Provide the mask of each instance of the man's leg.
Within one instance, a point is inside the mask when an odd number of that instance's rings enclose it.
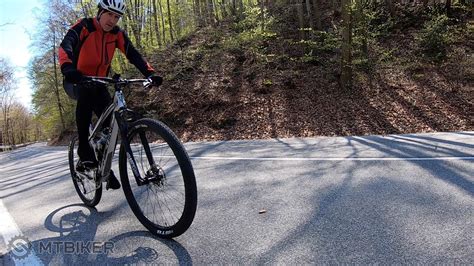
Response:
[[[97,94],[95,96],[94,107],[93,107],[95,114],[99,117],[106,109],[111,102],[112,100],[110,95],[106,87],[102,87],[97,87],[96,90]],[[121,187],[120,183],[115,176],[113,171],[111,169],[110,172],[107,182],[106,189],[118,189]],[[105,127],[110,124],[110,121],[111,117],[109,117],[105,122],[104,120],[104,125]]]
[[[110,95],[106,87],[104,86],[100,86],[96,88],[96,93],[94,99],[93,110],[95,114],[96,114],[98,118],[106,109],[111,102],[112,100]],[[106,126],[110,123],[110,119],[105,121],[104,125]]]
[[[76,123],[78,131],[79,138],[78,155],[82,162],[92,162],[92,166],[96,165],[97,163],[94,152],[90,145],[88,141],[89,135],[89,128],[91,123],[93,107],[92,104],[94,96],[91,88],[85,88],[83,87],[78,90],[78,99],[76,109]]]

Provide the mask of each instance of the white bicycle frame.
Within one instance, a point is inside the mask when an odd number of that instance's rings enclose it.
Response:
[[[103,125],[108,117],[111,116],[110,126],[111,130],[109,141],[106,145],[106,149],[99,163],[99,173],[101,178],[101,182],[107,181],[111,169],[112,161],[119,135],[119,124],[116,116],[126,109],[126,102],[122,90],[120,89],[120,85],[115,84],[115,94],[112,102],[102,114],[95,125],[94,129],[90,132],[89,141],[92,147],[96,150],[94,139],[94,137],[99,131],[104,129]],[[131,154],[131,150],[127,150],[127,156],[134,175],[137,180],[141,179],[136,164],[135,160]],[[128,81],[129,83],[136,82],[142,82],[145,87],[149,86],[152,83],[147,79],[133,79]],[[93,82],[105,83],[104,78],[96,77],[90,77]]]

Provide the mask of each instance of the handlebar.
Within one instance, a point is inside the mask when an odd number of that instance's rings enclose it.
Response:
[[[83,79],[82,83],[86,83],[93,82],[103,84],[113,84],[121,86],[119,87],[125,86],[132,83],[142,83],[143,87],[148,88],[154,85],[151,79],[123,79],[119,76],[112,78],[108,77],[88,76],[84,76],[84,81]]]

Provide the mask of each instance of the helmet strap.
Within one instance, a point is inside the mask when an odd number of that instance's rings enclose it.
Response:
[[[102,8],[99,8],[97,15],[97,20],[100,21],[100,18],[102,14],[106,12],[106,10]]]

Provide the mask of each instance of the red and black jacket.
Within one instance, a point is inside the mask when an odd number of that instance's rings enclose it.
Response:
[[[118,48],[126,57],[145,77],[149,77],[154,71],[150,64],[144,60],[140,53],[133,46],[125,32],[117,26],[108,32],[103,31],[97,19],[98,18],[85,18],[80,20],[68,31],[59,48],[59,59],[62,73],[74,68],[78,70],[84,75],[91,76],[107,76],[109,72],[112,59],[116,48]]]

